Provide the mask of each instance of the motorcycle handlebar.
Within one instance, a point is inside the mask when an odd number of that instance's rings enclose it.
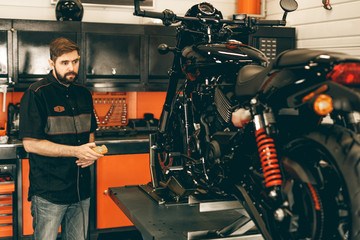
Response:
[[[148,11],[140,10],[140,5],[139,1],[145,1],[143,0],[134,0],[134,15],[139,16],[153,18],[163,19],[164,17],[164,13],[162,12],[158,12]]]
[[[265,26],[284,26],[286,25],[286,21],[284,20],[258,20],[256,24],[256,25]]]
[[[146,11],[147,12],[143,11],[144,14],[142,15],[145,17],[153,18],[164,19],[165,16],[163,12],[160,12]],[[141,16],[140,14],[139,16]]]
[[[171,10],[167,9],[162,12],[158,12],[150,11],[140,10],[140,5],[139,1],[144,1],[142,0],[134,0],[134,6],[135,8],[134,15],[144,17],[161,19],[165,25],[170,25],[177,22],[182,21],[193,21],[212,22],[217,23],[234,24],[250,26],[258,25],[261,26],[286,26],[286,20],[259,20],[255,18],[247,17],[243,19],[239,20],[234,20],[218,19],[212,18],[190,17],[187,16],[181,17],[176,16]]]

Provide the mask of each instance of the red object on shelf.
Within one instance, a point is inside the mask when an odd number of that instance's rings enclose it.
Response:
[[[238,0],[237,3],[237,13],[249,14],[254,15],[260,15],[261,13],[261,0]]]
[[[0,124],[0,136],[5,136],[7,131],[7,123],[5,122],[4,124]]]

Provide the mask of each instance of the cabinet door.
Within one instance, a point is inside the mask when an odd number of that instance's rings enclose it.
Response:
[[[131,222],[113,201],[108,194],[108,187],[117,187],[129,185],[134,185],[145,184],[151,181],[149,163],[149,154],[130,154],[128,155],[118,155],[106,156],[98,160],[96,164],[97,192],[97,228],[99,229],[129,226],[133,225]]]
[[[4,20],[0,19],[0,84],[7,84],[12,83],[12,59],[12,54],[11,48],[12,50],[11,32],[10,30],[11,28],[11,21],[9,20]]]
[[[84,23],[82,36],[84,47],[85,68],[86,78],[85,82],[87,87],[96,89],[102,91],[115,91],[142,90],[141,81],[143,65],[143,35],[143,26],[120,24],[110,24]]]
[[[173,60],[174,55],[170,52],[166,54],[161,55],[158,50],[158,46],[161,44],[166,44],[170,47],[175,47],[175,41],[176,43],[175,37],[169,36],[149,36],[149,56],[148,60],[149,64],[148,63],[149,70],[148,79],[147,90],[154,90],[159,91],[166,90],[168,82],[168,72],[172,66]]]
[[[174,27],[154,26],[145,26],[145,34],[147,38],[147,72],[148,70],[147,79],[146,90],[155,91],[164,91],[167,89],[168,81],[168,72],[172,66],[174,55],[173,53],[169,52],[166,54],[159,54],[158,48],[160,44],[165,44],[171,47],[176,47],[176,32]]]
[[[32,203],[27,200],[28,196],[29,182],[29,160],[27,159],[23,159],[22,162],[22,190],[23,202],[22,200],[23,218],[22,220],[23,224],[23,230],[22,234],[25,235],[32,235],[33,233],[32,223],[31,208],[31,204]]]
[[[117,35],[88,33],[86,36],[86,60],[87,78],[107,78],[119,81],[123,80],[133,82],[129,79],[134,78],[134,81],[139,81],[140,71],[140,36],[136,35]]]
[[[49,65],[50,54],[49,45],[52,40],[59,37],[64,37],[72,40],[75,42],[79,43],[80,35],[80,23],[72,22],[35,21],[27,20],[14,20],[13,26],[15,35],[14,35],[15,57],[15,71],[14,75],[17,80],[16,84],[17,88],[26,88],[35,81],[39,80],[49,73],[51,69]],[[81,67],[79,70],[79,75],[81,72]]]

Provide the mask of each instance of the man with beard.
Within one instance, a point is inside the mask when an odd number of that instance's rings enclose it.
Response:
[[[71,40],[64,38],[57,38],[50,43],[50,58],[49,63],[52,70],[45,78],[31,85],[23,95],[20,105],[20,135],[25,149],[29,154],[30,171],[29,176],[30,184],[28,198],[31,203],[31,213],[33,217],[33,225],[34,231],[33,240],[56,240],[60,224],[62,240],[77,240],[86,239],[88,226],[90,198],[90,173],[89,166],[102,156],[91,149],[95,147],[94,138],[94,133],[97,127],[93,109],[92,94],[83,86],[76,83],[79,69],[79,47]]]

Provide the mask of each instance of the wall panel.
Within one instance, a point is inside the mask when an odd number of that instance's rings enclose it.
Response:
[[[55,13],[55,5],[51,4],[50,0],[10,0],[12,1],[4,0],[0,0],[0,18],[21,19],[50,20],[56,20]],[[94,6],[84,5],[84,13],[83,22],[96,22],[119,23],[150,24],[154,22],[153,20],[133,16],[133,7],[123,7],[119,6],[115,7],[103,6]],[[192,5],[197,4],[204,1],[194,0],[154,0],[155,7],[150,10],[162,11],[165,9],[172,9],[176,14],[181,15],[185,13]],[[229,18],[236,12],[237,0],[206,0],[211,3],[223,13],[224,17]]]
[[[360,57],[360,28],[358,27],[360,23],[360,1],[356,0],[331,0],[332,10],[327,10],[323,8],[321,0],[298,0],[299,7],[297,11],[288,14],[288,26],[295,27],[297,34],[297,47],[302,48],[313,48],[344,52],[357,57]],[[279,5],[279,0],[267,0],[267,19],[280,19],[283,13]]]

